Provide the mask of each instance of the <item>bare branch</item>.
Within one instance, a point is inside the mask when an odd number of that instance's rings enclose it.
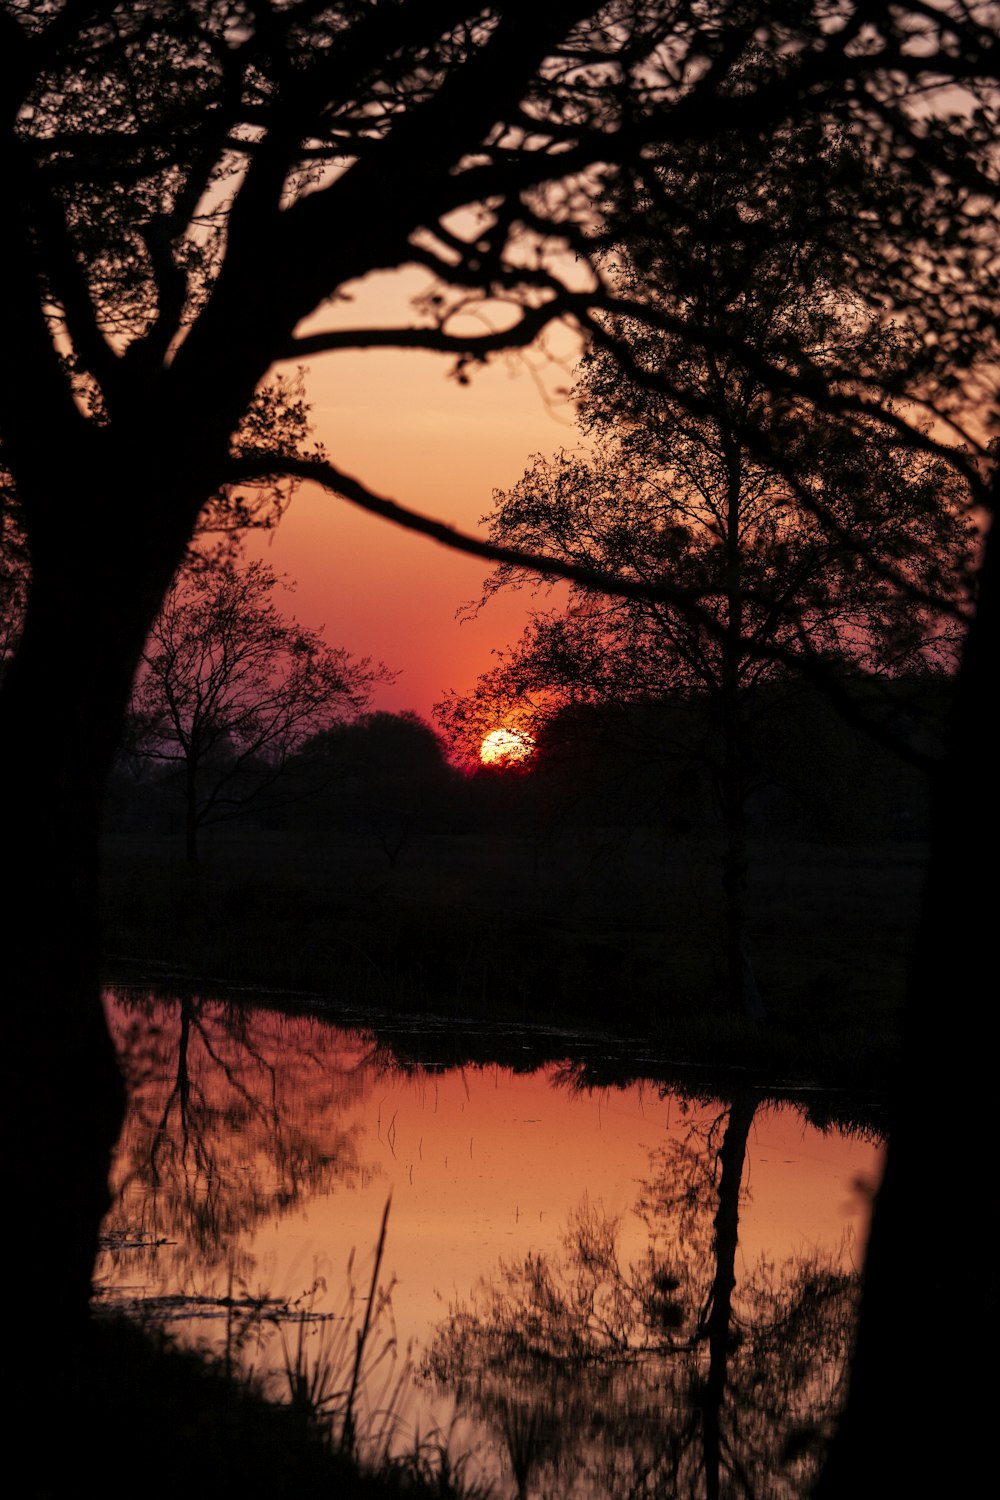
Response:
[[[290,459],[279,454],[261,454],[242,460],[232,460],[227,464],[223,483],[248,482],[280,471],[300,480],[310,480],[350,503],[456,551],[556,579],[566,579],[586,589],[630,599],[660,599],[697,611],[699,592],[676,587],[666,582],[653,588],[602,572],[581,567],[563,560],[491,543],[374,493],[354,477],[345,474],[323,459]]]

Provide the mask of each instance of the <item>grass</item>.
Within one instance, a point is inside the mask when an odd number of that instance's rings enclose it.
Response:
[[[39,1466],[38,1496],[64,1497],[115,1484],[154,1497],[286,1496],[304,1500],[335,1497],[439,1497],[443,1500],[486,1500],[491,1490],[474,1472],[474,1456],[452,1454],[446,1435],[435,1432],[402,1445],[402,1394],[410,1373],[408,1358],[397,1368],[395,1337],[387,1328],[392,1292],[380,1284],[390,1205],[386,1202],[366,1292],[358,1293],[349,1261],[344,1304],[336,1313],[320,1313],[314,1304],[317,1288],[288,1304],[274,1297],[241,1300],[238,1314],[229,1313],[224,1354],[180,1348],[150,1310],[143,1314],[99,1313],[92,1317],[81,1354],[71,1360],[67,1345],[57,1380],[59,1444],[47,1444],[47,1456]],[[269,1377],[255,1370],[254,1362],[276,1334],[282,1358]]]
[[[32,1454],[35,1488],[19,1489],[17,1493],[62,1500],[81,1494],[122,1488],[150,1498],[253,1496],[293,1500],[383,1500],[387,1497],[452,1497],[456,1500],[485,1500],[488,1490],[471,1473],[468,1461],[449,1452],[445,1439],[435,1436],[392,1458],[363,1462],[333,1440],[310,1402],[271,1400],[259,1378],[238,1375],[205,1354],[179,1348],[163,1332],[117,1316],[95,1318],[83,1361],[59,1383],[60,1410],[40,1413],[42,1435]]]
[[[147,1496],[256,1494],[278,1497],[376,1496],[381,1493],[346,1457],[333,1450],[310,1416],[292,1406],[267,1400],[259,1383],[231,1375],[220,1363],[173,1345],[161,1331],[143,1328],[118,1316],[94,1320],[90,1342],[72,1400],[71,1447],[75,1487],[52,1486],[53,1496],[83,1493],[93,1485],[126,1484]]]

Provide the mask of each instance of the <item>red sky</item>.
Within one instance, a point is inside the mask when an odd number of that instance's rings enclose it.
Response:
[[[572,406],[564,396],[580,346],[567,330],[554,330],[547,350],[502,358],[480,370],[466,387],[449,378],[450,360],[427,353],[379,351],[339,353],[310,359],[306,380],[315,437],[323,443],[333,463],[379,493],[466,530],[474,530],[492,503],[493,490],[516,484],[533,452],[549,453],[577,442]],[[518,638],[531,596],[513,594],[492,602],[477,620],[459,625],[454,614],[461,604],[478,596],[489,566],[371,517],[311,486],[302,487],[274,535],[250,540],[250,555],[261,555],[298,584],[287,609],[309,626],[325,625],[329,643],[381,659],[400,674],[394,686],[379,689],[372,707],[391,710],[413,709],[427,718],[446,689],[466,690],[491,663],[490,650]],[[409,274],[402,278],[369,278],[352,306],[338,309],[337,324],[389,324],[394,309],[406,311],[395,289],[422,286],[422,279]],[[321,315],[309,327],[328,326],[335,320]]]

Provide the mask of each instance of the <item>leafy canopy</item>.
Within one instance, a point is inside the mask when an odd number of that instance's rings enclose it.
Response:
[[[817,174],[812,216],[850,229],[849,274],[869,310],[889,310],[914,333],[898,363],[847,381],[807,358],[769,365],[770,378],[821,405],[861,414],[903,391],[984,439],[977,397],[997,355],[995,33],[988,4],[746,4],[741,0],[620,0],[532,5],[516,0],[468,10],[452,0],[244,3],[240,0],[146,0],[138,5],[2,2],[0,31],[8,115],[7,186],[13,221],[0,326],[19,359],[0,371],[0,444],[33,531],[65,522],[65,468],[87,457],[97,415],[113,436],[101,451],[142,471],[144,454],[158,453],[170,471],[161,504],[187,533],[211,493],[275,474],[315,478],[343,497],[454,545],[489,555],[489,548],[387,501],[319,454],[229,443],[271,366],[345,348],[412,347],[450,355],[458,374],[501,349],[524,347],[557,318],[626,353],[608,311],[682,338],[686,329],[655,295],[658,267],[642,268],[628,286],[615,277],[609,255],[630,220],[656,213],[680,246],[701,232],[701,206],[683,172],[662,173],[671,156],[725,137],[760,153],[791,119],[811,119],[817,157],[831,128],[852,148]],[[395,327],[353,327],[340,306],[359,277],[408,266],[426,273],[425,291]],[[765,184],[751,172],[729,217],[747,232],[783,215],[788,179],[773,171]],[[89,503],[94,520],[110,505],[111,487]]]
[[[852,394],[906,364],[912,339],[873,315],[853,289],[843,236],[819,200],[856,159],[850,141],[823,142],[810,130],[781,133],[767,150],[732,140],[672,153],[645,208],[646,233],[615,255],[615,273],[626,295],[637,287],[663,312],[659,329],[632,317],[607,318],[583,366],[577,392],[584,446],[548,459],[536,456],[516,487],[498,495],[487,523],[492,542],[518,551],[556,557],[588,575],[610,576],[634,590],[632,597],[571,584],[568,607],[536,611],[521,642],[482,678],[472,699],[452,699],[441,709],[454,734],[475,742],[492,723],[512,721],[533,730],[566,702],[622,703],[699,696],[708,702],[732,699],[794,669],[832,685],[834,665],[895,678],[953,666],[969,603],[972,538],[967,489],[933,445],[917,446],[900,432],[893,404],[862,413]],[[794,385],[804,366],[848,403],[820,409]],[[539,585],[530,570],[505,563],[485,583],[484,602],[500,589]],[[688,218],[673,212],[683,198]]]

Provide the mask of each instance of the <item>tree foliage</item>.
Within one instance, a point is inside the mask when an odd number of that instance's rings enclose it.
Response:
[[[848,142],[819,143],[812,130],[784,133],[766,153],[729,139],[674,154],[657,178],[659,197],[645,204],[646,232],[617,255],[619,282],[632,295],[640,282],[664,316],[659,331],[631,318],[613,321],[615,352],[599,343],[587,357],[578,393],[587,449],[534,460],[517,486],[497,498],[487,522],[493,542],[520,552],[555,556],[587,574],[628,582],[632,598],[571,584],[567,607],[534,612],[522,640],[463,698],[452,695],[439,712],[470,753],[498,722],[543,738],[556,710],[586,702],[628,710],[664,700],[689,703],[705,726],[702,755],[714,778],[727,837],[723,864],[728,992],[731,1005],[760,1014],[747,928],[746,802],[759,771],[748,749],[748,717],[777,698],[759,690],[794,670],[822,683],[858,718],[859,696],[849,690],[844,671],[893,678],[954,666],[969,599],[971,540],[967,489],[943,457],[900,441],[889,402],[878,415],[825,410],[775,385],[766,374],[804,360],[836,381],[849,368],[859,382],[903,363],[905,339],[870,315],[852,289],[836,223],[823,216],[805,166],[812,150],[825,187],[857,156]],[[486,583],[485,599],[504,587],[538,586],[537,574],[504,563]],[[655,210],[684,189],[689,221],[659,218]],[[689,734],[675,748],[690,756]]]
[[[141,472],[142,449],[168,456],[167,433],[185,433],[185,456],[169,453],[173,499],[157,499],[188,533],[208,494],[187,494],[192,462],[201,488],[256,478],[282,455],[228,442],[272,362],[354,347],[420,347],[453,356],[458,374],[500,349],[525,346],[552,320],[569,316],[606,346],[615,341],[608,307],[663,327],[663,305],[646,296],[659,270],[623,288],[609,271],[608,254],[627,219],[651,210],[691,238],[704,227],[684,176],[663,179],[662,159],[728,133],[759,152],[787,118],[810,118],[818,155],[832,120],[855,147],[816,183],[815,210],[850,239],[850,274],[869,306],[890,307],[918,333],[893,369],[815,368],[808,355],[768,373],[850,413],[881,406],[888,384],[957,417],[992,355],[990,196],[995,186],[988,76],[991,35],[979,7],[826,6],[660,3],[525,5],[497,5],[471,16],[452,4],[289,4],[251,9],[234,2],[35,7],[9,0],[1,14],[11,112],[10,188],[18,209],[4,325],[23,355],[17,378],[5,375],[1,442],[36,528],[63,520],[56,454],[45,453],[33,414],[41,408],[76,457],[99,419]],[[415,265],[428,273],[427,293],[400,327],[345,328],[328,315],[306,334],[301,321],[370,270]],[[407,520],[320,455],[284,455],[288,466],[371,508]],[[761,189],[751,171],[742,196],[761,226],[801,169],[801,158]],[[928,90],[949,77],[953,91],[927,109]],[[483,304],[487,331],[469,332],[468,313]],[[946,207],[950,257],[935,254]],[[93,498],[94,524],[112,500]]]
[[[566,606],[534,609],[522,639],[480,680],[472,696],[447,699],[441,709],[456,738],[473,752],[487,729],[510,719],[535,733],[567,703],[641,704],[670,695],[699,698],[721,696],[734,603],[741,604],[735,673],[741,695],[799,669],[823,684],[836,685],[835,664],[891,679],[953,668],[961,637],[971,534],[955,500],[953,473],[939,461],[871,443],[835,453],[815,477],[830,526],[800,508],[782,475],[749,461],[736,488],[712,474],[715,435],[704,425],[686,453],[667,435],[642,426],[632,438],[608,434],[594,448],[534,457],[519,484],[496,498],[490,533],[528,551],[551,552],[649,589],[645,597],[621,598],[571,584]],[[485,598],[506,587],[538,587],[537,576],[508,566],[487,580]],[[683,604],[664,603],[655,596],[660,579],[674,580],[688,597]],[[734,539],[739,581],[734,580],[727,539]]]
[[[450,825],[457,774],[446,764],[441,743],[429,724],[411,711],[399,713],[371,712],[324,730],[304,744],[292,770],[304,786],[319,789],[298,818],[292,809],[288,821],[299,826],[326,827],[374,841],[393,867],[413,834]]]
[[[208,825],[240,818],[278,804],[302,791],[284,778],[289,761],[307,740],[346,717],[363,711],[373,685],[392,679],[385,667],[328,645],[320,634],[282,615],[274,596],[282,583],[271,567],[256,561],[241,569],[187,571],[171,589],[147,645],[132,701],[131,749],[140,755],[181,771],[177,789],[185,799],[188,859],[196,858],[198,832]]]
[[[794,668],[829,683],[831,662],[893,678],[954,667],[969,607],[973,541],[968,489],[943,457],[901,439],[890,402],[878,416],[821,412],[797,393],[775,392],[772,373],[806,361],[831,384],[849,369],[857,385],[905,364],[912,340],[873,317],[852,288],[852,268],[823,204],[857,157],[849,141],[823,145],[810,130],[780,136],[766,152],[730,139],[673,156],[645,210],[645,231],[615,255],[619,285],[633,297],[640,282],[663,316],[660,330],[632,318],[613,320],[614,352],[599,340],[585,359],[577,392],[584,446],[548,459],[537,455],[512,491],[497,494],[487,523],[492,541],[520,551],[558,557],[588,575],[603,574],[632,586],[631,598],[571,585],[568,607],[535,611],[525,637],[480,683],[474,701],[450,708],[453,723],[469,717],[473,739],[508,697],[511,712],[531,727],[564,701],[639,702],[664,696],[744,694]],[[539,587],[537,573],[503,563],[487,581],[482,603],[506,587]],[[684,192],[690,219],[660,217]]]

